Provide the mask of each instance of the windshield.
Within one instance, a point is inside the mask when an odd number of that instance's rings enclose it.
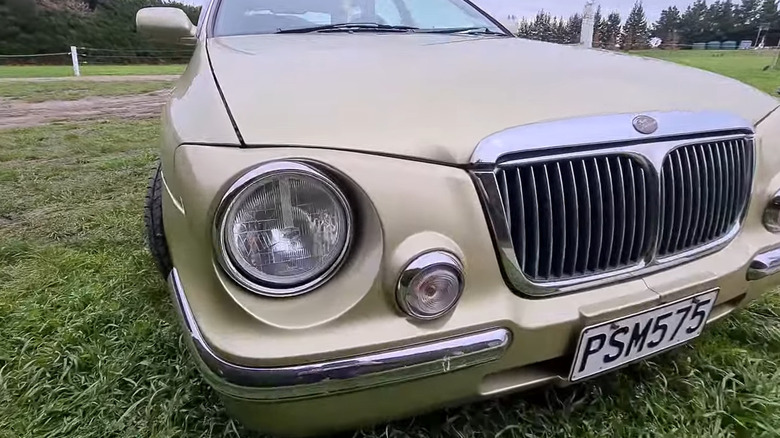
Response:
[[[354,23],[369,23],[387,26],[400,26],[424,30],[467,28],[483,28],[489,31],[501,32],[502,30],[478,10],[463,0],[221,0],[214,25],[214,34],[218,36],[273,33],[293,29]]]

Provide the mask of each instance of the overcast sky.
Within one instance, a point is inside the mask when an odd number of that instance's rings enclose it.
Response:
[[[538,11],[543,9],[554,15],[567,17],[576,12],[581,13],[584,7],[585,0],[473,0],[479,5],[497,18],[502,19],[511,14],[521,17],[534,17]],[[643,0],[649,24],[657,20],[661,10],[671,5],[676,5],[682,10],[694,0]],[[621,13],[621,17],[625,20],[634,3],[634,0],[597,0],[596,4],[601,6],[605,15],[610,12],[615,10]],[[183,0],[188,3],[201,4],[203,0]]]

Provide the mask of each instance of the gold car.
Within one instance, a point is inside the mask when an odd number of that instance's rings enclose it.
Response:
[[[143,8],[136,17],[139,30],[155,37],[194,45],[194,55],[163,111],[161,165],[151,182],[146,213],[150,249],[169,282],[195,361],[232,414],[248,427],[279,435],[308,435],[347,429],[541,385],[578,382],[691,341],[716,320],[745,305],[780,280],[780,120],[775,99],[746,85],[706,72],[639,57],[519,39],[468,0],[212,0],[195,27],[178,8]]]

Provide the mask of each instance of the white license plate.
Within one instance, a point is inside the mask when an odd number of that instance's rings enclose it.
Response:
[[[590,377],[685,343],[699,336],[717,299],[718,288],[635,315],[584,328],[580,336],[570,376],[571,382]]]

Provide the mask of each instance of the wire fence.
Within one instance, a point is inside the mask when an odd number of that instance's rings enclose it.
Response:
[[[70,51],[29,54],[0,54],[0,66],[5,65],[73,65],[75,73],[77,66],[92,65],[121,64],[168,64],[187,63],[192,55],[192,49],[128,48],[111,48],[77,47],[73,46]]]
[[[101,48],[82,46],[78,47],[74,46],[69,51],[29,54],[0,54],[0,66],[7,65],[73,65],[74,75],[79,76],[79,67],[87,65],[147,64],[183,64],[188,62],[192,54],[192,48]],[[715,56],[722,56],[726,51],[746,53],[753,53],[760,56],[770,56],[777,58],[780,53],[780,47],[735,47],[729,46],[725,49],[722,44],[717,48],[714,42],[709,45],[702,43],[692,44],[664,43],[653,49],[666,50],[691,50],[703,52],[710,52]],[[780,64],[777,59],[772,62],[772,68],[779,68]],[[599,43],[594,40],[594,46],[600,48]]]

